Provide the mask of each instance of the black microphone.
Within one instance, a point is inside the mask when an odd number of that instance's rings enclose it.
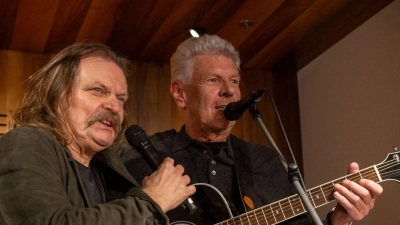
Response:
[[[232,102],[227,105],[224,111],[224,115],[226,119],[230,121],[234,121],[240,119],[245,111],[250,107],[252,106],[261,100],[261,96],[267,91],[266,88],[265,88],[258,90],[254,91],[248,96],[236,102]]]
[[[147,164],[151,167],[153,171],[157,171],[158,167],[163,161],[158,152],[153,146],[150,141],[147,134],[139,125],[133,125],[129,127],[125,132],[125,136],[128,143],[138,151]],[[190,197],[182,203],[182,207],[191,214],[192,214],[197,210],[197,206],[196,206],[193,201]]]
[[[138,151],[142,157],[151,168],[154,172],[155,171],[159,168],[158,167],[163,161],[161,157],[157,151],[152,145],[146,133],[140,126],[136,125],[131,125],[125,132],[125,136],[128,143]]]

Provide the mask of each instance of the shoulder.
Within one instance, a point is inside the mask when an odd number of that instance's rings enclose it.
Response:
[[[280,164],[280,160],[278,155],[274,149],[268,146],[263,145],[251,142],[245,141],[231,134],[230,138],[232,145],[232,147],[238,147],[234,145],[240,145],[246,152],[246,154],[250,155],[251,159],[255,166],[256,165],[260,165],[264,166],[269,165],[278,165]]]
[[[153,143],[160,141],[165,141],[173,138],[177,133],[178,132],[174,129],[169,129],[171,130],[166,130],[163,132],[158,132],[150,136],[150,141]]]
[[[251,152],[256,152],[271,153],[272,149],[271,148],[264,145],[259,144],[247,141],[244,140],[239,138],[234,135],[230,135],[230,143],[231,141],[232,145],[240,145],[244,147],[247,147],[250,151]],[[236,146],[232,146],[234,147]]]
[[[38,174],[43,173],[47,174],[60,172],[61,169],[66,167],[61,165],[69,165],[67,149],[61,145],[53,135],[43,129],[35,127],[22,126],[11,130],[0,138],[0,157],[2,161],[2,169],[7,168],[14,170],[22,168],[26,169],[27,174],[33,172]]]
[[[160,151],[164,149],[165,143],[163,142],[168,142],[168,144],[172,140],[174,135],[177,133],[176,130],[172,129],[171,130],[167,130],[163,132],[159,132],[149,136],[150,141],[155,148]],[[137,159],[139,158],[141,161],[141,156],[138,151],[133,148],[129,143],[125,142],[123,142],[123,143],[115,148],[115,149],[117,153],[125,163],[132,160]]]
[[[123,160],[127,158],[136,158],[140,157],[140,154],[126,141],[115,147],[114,148],[117,153]],[[177,133],[175,129],[171,129],[163,132],[158,132],[150,136],[149,135],[150,142],[154,145],[159,145],[159,144],[163,145],[163,142],[171,142],[173,138],[173,136]]]
[[[0,143],[9,142],[13,143],[14,144],[30,144],[34,143],[53,142],[57,142],[56,138],[53,135],[41,128],[32,126],[22,126],[15,128],[5,133],[0,139]]]
[[[39,156],[46,152],[53,154],[56,152],[63,152],[57,150],[64,149],[64,148],[57,140],[53,135],[41,128],[32,126],[20,126],[9,131],[0,138],[0,152],[3,154],[10,154],[17,155],[21,154],[27,157],[35,155]]]
[[[48,135],[50,134],[43,129],[38,127],[32,126],[19,126],[17,127],[12,129],[5,133],[3,136],[11,135],[16,134],[22,134],[26,133],[42,135]]]
[[[159,132],[154,134],[150,136],[150,140],[151,142],[158,151],[162,152],[167,151],[171,149],[175,140],[176,135],[178,134],[176,130],[174,129],[169,129],[171,130],[166,130],[163,132]]]

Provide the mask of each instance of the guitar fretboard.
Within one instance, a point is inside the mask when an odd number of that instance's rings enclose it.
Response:
[[[253,224],[262,225],[273,225],[291,218],[306,212],[306,209],[298,195],[294,195],[287,198],[262,207],[233,218],[217,223],[217,225],[249,225]],[[355,173],[351,174],[308,190],[307,193],[309,199],[312,205],[316,208],[335,200],[333,196],[334,190],[333,186],[337,183],[341,183],[345,180],[350,180],[358,183],[363,178],[372,180],[376,182],[380,182],[380,178],[376,170],[376,166],[372,166]]]

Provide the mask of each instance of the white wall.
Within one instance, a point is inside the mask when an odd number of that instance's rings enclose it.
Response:
[[[357,161],[362,169],[383,161],[394,145],[398,147],[400,152],[400,0],[396,0],[379,12],[355,30],[298,72],[299,95],[304,167],[306,185],[308,189],[346,175],[347,168],[350,162]],[[375,224],[396,225],[400,223],[400,211],[396,208],[400,207],[400,184],[393,181],[387,181],[380,184],[385,188],[383,193],[377,201],[374,209],[365,220],[354,224]],[[317,210],[321,217],[325,217],[326,212],[336,204],[331,203]]]

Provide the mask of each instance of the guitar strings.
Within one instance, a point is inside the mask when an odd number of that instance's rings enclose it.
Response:
[[[294,195],[279,201],[248,212],[239,216],[226,220],[217,224],[230,224],[234,225],[239,224],[247,224],[272,225],[283,221],[303,213],[306,212],[298,195]],[[315,207],[321,206],[323,204],[315,204],[315,202],[319,202],[323,198],[312,199],[313,193],[321,192],[321,190],[325,200],[324,204],[334,200],[333,195],[333,185],[336,183],[340,183],[346,179],[357,182],[363,178],[373,180],[379,182],[378,176],[373,167],[372,166],[355,173],[347,175],[343,177],[311,189],[308,192],[308,196],[313,203]],[[400,168],[385,172],[384,171],[400,163],[396,160],[388,160],[387,162],[376,165],[376,166],[380,172],[381,177],[391,175],[400,175]],[[288,218],[286,217],[285,212],[289,214]],[[299,212],[295,213],[295,208]],[[314,189],[321,189],[319,190],[314,191]],[[324,194],[328,192],[328,195]]]
[[[261,219],[264,217],[264,220],[260,220],[263,222],[265,220],[266,223],[269,224],[268,221],[272,219],[272,223],[276,222],[280,222],[282,220],[277,220],[275,216],[272,212],[273,211],[272,206],[274,204],[272,204],[268,206],[272,209],[268,210],[269,217],[268,215],[267,218],[263,212],[264,208],[259,209],[242,215],[239,217],[240,223],[241,224],[248,224],[247,222],[248,220],[249,224],[254,224],[254,222],[257,222],[257,224],[260,224],[258,218],[260,213],[259,212],[263,213]],[[284,204],[279,203],[282,201],[279,201],[278,203],[282,210],[281,216],[282,215],[284,215],[282,219],[286,219],[285,215],[285,211],[287,208],[288,203],[284,201]],[[276,213],[278,217],[279,215],[279,209],[277,209]],[[337,181],[342,181],[345,179],[341,178],[336,180]],[[309,192],[311,196],[312,191],[313,193],[313,189],[312,188]],[[364,173],[364,177],[367,177],[368,173]],[[244,218],[243,220],[247,223],[243,223],[242,219],[240,218]],[[248,214],[253,213],[255,217],[253,217],[253,215]],[[234,224],[236,224],[235,220],[233,220]],[[348,175],[349,177],[354,174],[350,174],[352,175]],[[333,189],[329,187],[329,190]],[[357,178],[358,180],[358,174],[357,176],[356,180]],[[351,179],[349,180],[353,179],[355,178],[349,178]],[[274,208],[277,206],[273,206]],[[312,197],[311,200],[313,200]],[[275,205],[277,205],[276,202]],[[296,205],[299,206],[299,204]],[[315,206],[315,201],[314,204]],[[290,207],[291,208],[294,206]]]

